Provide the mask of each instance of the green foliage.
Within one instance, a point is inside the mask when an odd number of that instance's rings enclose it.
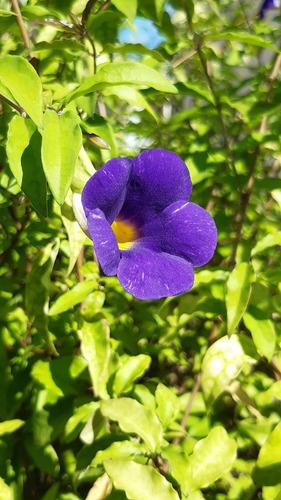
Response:
[[[0,3],[0,229],[0,500],[96,500],[155,499],[172,500],[281,499],[280,463],[281,435],[281,296],[280,209],[281,205],[280,94],[280,15],[274,10],[261,21],[252,2],[154,1],[25,0],[19,4],[21,16],[14,13],[8,0]],[[156,302],[139,302],[124,291],[115,277],[104,277],[94,259],[92,244],[76,222],[73,206],[87,179],[111,157],[134,155],[150,147],[166,148],[178,153],[188,165],[194,187],[191,200],[207,208],[215,219],[218,230],[218,246],[213,261],[196,271],[194,288],[187,294]],[[161,38],[145,40],[134,25],[136,16],[153,24]],[[132,28],[132,39],[120,36]]]

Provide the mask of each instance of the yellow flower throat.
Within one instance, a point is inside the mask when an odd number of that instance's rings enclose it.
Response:
[[[119,248],[125,250],[129,248],[132,244],[138,237],[138,232],[135,226],[126,222],[122,221],[116,219],[111,226],[112,229],[116,237],[118,245]]]

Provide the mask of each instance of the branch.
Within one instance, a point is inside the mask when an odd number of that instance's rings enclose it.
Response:
[[[29,49],[31,44],[30,45],[30,40],[24,24],[19,5],[17,0],[11,0],[11,2],[13,9],[17,16],[17,20],[21,34],[23,41],[24,44],[27,49]]]
[[[27,115],[25,111],[22,107],[15,103],[11,101],[7,98],[1,94],[0,95],[0,99],[2,99],[4,101],[17,111],[18,111],[23,118],[26,118]]]

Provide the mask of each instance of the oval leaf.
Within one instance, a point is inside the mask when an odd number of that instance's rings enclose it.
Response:
[[[262,447],[259,453],[255,468],[253,474],[254,479],[258,484],[266,486],[272,486],[280,483],[281,452],[281,422],[273,429],[266,442]]]
[[[202,367],[202,373],[201,384],[206,402],[209,405],[225,390],[229,383],[237,377],[243,365],[244,359],[244,352],[237,336],[233,335],[230,337],[224,336],[213,344],[211,346],[207,351],[203,360]]]
[[[113,384],[113,390],[115,395],[119,395],[123,392],[127,392],[132,389],[133,383],[136,379],[142,376],[148,369],[151,362],[151,358],[147,355],[141,354],[137,356],[132,356],[126,360],[122,366],[116,371]]]
[[[0,58],[0,83],[8,89],[9,93],[13,95],[15,102],[19,104],[35,123],[39,128],[43,128],[43,111],[42,88],[41,80],[32,65],[25,59],[23,57],[11,55],[8,55]]]
[[[270,362],[274,353],[276,344],[276,335],[274,325],[272,321],[268,319],[263,319],[257,318],[248,312],[244,314],[243,320],[246,326],[251,333],[253,341],[259,354],[266,357],[269,362]]]
[[[101,404],[101,413],[112,420],[118,421],[120,427],[124,432],[137,434],[142,438],[150,452],[154,453],[159,447],[162,442],[163,436],[163,432],[161,424],[156,415],[148,408],[144,406],[137,401],[130,398],[119,398],[121,399],[116,399],[104,401]]]
[[[207,437],[201,440],[195,445],[193,453],[190,459],[190,465],[192,473],[192,484],[194,489],[200,489],[206,487],[216,481],[221,476],[227,472],[231,467],[236,457],[236,448],[237,448],[235,440],[230,438],[224,428],[219,425],[211,430]]]
[[[179,500],[179,496],[167,479],[151,466],[137,463],[133,461],[117,460],[108,460],[104,462],[105,470],[111,479],[116,489],[125,491],[127,498],[130,500],[150,499],[157,500]]]
[[[44,171],[51,191],[58,204],[62,205],[66,197],[69,188],[71,184],[79,151],[82,145],[82,135],[79,123],[79,117],[69,109],[60,115],[55,111],[47,109],[44,115],[44,129],[42,132],[42,159]]]
[[[19,185],[36,210],[43,216],[47,216],[47,186],[41,159],[41,137],[36,128],[35,124],[29,119],[25,119],[15,114],[9,125],[7,143],[7,154],[10,168]]]
[[[83,281],[74,286],[72,289],[60,296],[52,306],[49,312],[49,317],[67,311],[75,305],[81,303],[93,290],[97,288],[97,283],[93,279],[88,281]]]
[[[254,280],[255,275],[252,266],[244,262],[237,265],[231,273],[227,281],[226,288],[227,327],[229,336],[233,333],[238,324],[241,319],[249,301],[251,290],[251,285]]]
[[[15,420],[8,420],[0,423],[0,436],[7,434],[10,434],[14,432],[24,425],[25,422],[23,420],[17,419],[13,419]]]
[[[95,395],[104,398],[108,397],[106,386],[110,374],[109,371],[109,366],[111,355],[111,348],[109,336],[109,329],[105,321],[98,321],[93,323],[89,323],[85,322],[81,331],[81,351],[84,358],[88,363],[92,384],[94,389]]]
[[[66,102],[70,101],[99,89],[103,89],[113,85],[127,85],[129,84],[140,87],[140,86],[151,87],[162,92],[177,93],[177,89],[160,73],[153,69],[143,64],[136,62],[107,63],[100,69],[96,75],[88,78],[75,90],[67,97]]]

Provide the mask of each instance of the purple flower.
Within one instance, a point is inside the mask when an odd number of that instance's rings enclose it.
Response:
[[[259,17],[262,19],[268,10],[280,8],[280,0],[264,0],[259,10]]]
[[[103,271],[107,276],[117,275],[120,282],[127,292],[139,299],[150,300],[177,295],[190,290],[194,281],[193,268],[207,263],[212,257],[216,248],[217,234],[215,223],[209,213],[196,204],[188,202],[192,189],[192,185],[187,167],[176,153],[160,149],[152,149],[143,152],[132,160],[127,158],[116,158],[109,161],[96,173],[87,182],[82,193],[82,203],[87,220],[88,233],[93,241],[96,254]]]

